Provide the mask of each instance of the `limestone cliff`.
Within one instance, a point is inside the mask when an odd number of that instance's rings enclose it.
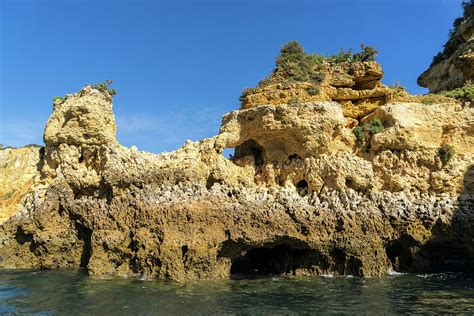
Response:
[[[242,108],[224,116],[220,133],[214,137],[196,142],[187,141],[178,151],[156,155],[121,146],[116,140],[111,94],[88,87],[55,104],[44,134],[46,146],[41,149],[0,150],[2,179],[0,215],[5,222],[0,227],[0,268],[46,268],[83,267],[94,277],[121,276],[139,276],[181,280],[224,278],[237,273],[269,273],[303,275],[331,274],[382,275],[393,269],[400,271],[429,271],[466,266],[474,257],[473,239],[474,215],[474,109],[453,102],[428,105],[412,102],[380,102],[363,114],[349,115],[343,103],[335,102],[331,91],[340,96],[371,91],[369,99],[386,98],[377,94],[381,72],[378,65],[371,61],[340,66],[360,71],[360,75],[335,75],[323,92],[328,96],[325,100],[304,99],[288,103],[286,95],[272,101],[262,92],[263,105],[257,102],[258,89],[244,99]],[[232,159],[223,158],[222,151],[226,148],[236,148]]]
[[[9,219],[14,213],[20,212],[27,193],[33,189],[33,184],[39,181],[40,175],[39,170],[42,159],[42,148],[38,146],[27,146],[27,147],[16,149],[10,148],[0,149],[0,224]]]
[[[418,79],[418,84],[429,89],[430,93],[434,93],[459,88],[467,84],[471,84],[474,77],[474,3],[472,0],[464,4],[464,13],[463,17],[456,19],[447,41],[442,52],[435,56],[431,65]]]
[[[339,54],[327,57],[316,54],[305,53],[303,48],[296,42],[290,42],[283,46],[276,60],[275,68],[268,77],[260,82],[257,87],[245,89],[240,97],[242,110],[262,105],[268,105],[289,104],[322,101],[335,101],[341,106],[343,114],[346,118],[347,123],[353,125],[358,123],[354,120],[359,120],[373,112],[381,105],[397,101],[431,103],[448,103],[455,101],[446,97],[433,95],[419,96],[413,96],[409,94],[400,86],[388,87],[381,83],[383,72],[380,64],[375,61],[377,51],[371,47],[361,46],[362,51],[353,55],[352,50],[346,52],[342,49]]]

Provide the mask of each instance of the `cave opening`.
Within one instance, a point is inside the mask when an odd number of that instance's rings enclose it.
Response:
[[[407,235],[403,235],[398,239],[390,243],[386,248],[386,253],[388,258],[392,265],[393,271],[404,272],[412,271],[413,269],[414,258],[413,254],[414,250],[413,248],[416,247],[417,243],[412,237]]]
[[[307,181],[303,179],[304,180],[300,180],[296,185],[296,189],[299,195],[302,197],[306,196],[309,192],[308,182]]]
[[[296,248],[289,245],[279,245],[272,247],[259,247],[248,250],[244,254],[233,259],[230,271],[231,275],[295,275],[298,269],[312,270],[316,266],[320,266],[324,260],[321,254],[316,250],[300,248]]]
[[[254,247],[236,241],[228,240],[224,242],[219,253],[219,257],[225,257],[231,260],[230,274],[235,276],[238,275],[242,276],[269,275],[295,275],[297,270],[314,271],[328,268],[327,258],[321,254],[318,250],[310,249],[307,244],[299,240],[287,239],[283,239],[258,247]]]
[[[244,142],[240,145],[235,148],[233,159],[237,160],[248,156],[252,156],[256,167],[259,168],[263,166],[266,160],[265,155],[265,149],[254,140],[251,139]]]
[[[255,247],[232,240],[228,240],[223,243],[218,256],[221,257],[229,258],[231,262],[230,271],[231,276],[238,278],[271,275],[310,275],[333,274],[343,275],[348,274],[359,276],[363,275],[362,266],[362,261],[355,256],[348,254],[344,249],[333,249],[328,253],[324,253],[316,249],[311,249],[305,242],[295,239],[285,238],[259,247]]]
[[[288,156],[288,160],[289,162],[293,162],[299,160],[301,160],[301,157],[297,154],[293,154]]]
[[[416,257],[419,266],[417,270],[423,270],[424,272],[437,273],[449,271],[450,272],[462,272],[470,274],[474,273],[472,269],[474,261],[468,250],[469,246],[462,242],[456,241],[431,241],[421,247]]]
[[[226,148],[221,152],[222,156],[226,159],[232,159],[234,157],[235,153],[235,149],[233,148]]]

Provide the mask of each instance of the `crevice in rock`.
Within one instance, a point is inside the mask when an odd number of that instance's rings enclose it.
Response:
[[[74,199],[80,199],[83,197],[89,197],[101,199],[105,199],[107,204],[110,205],[113,199],[113,186],[108,183],[102,178],[98,186],[94,185],[89,186],[85,187],[71,187],[74,195]]]
[[[92,231],[91,229],[76,221],[74,223],[78,238],[80,240],[83,242],[83,246],[80,261],[80,267],[85,268],[87,268],[90,258],[92,254],[92,247],[91,243],[92,235]]]
[[[78,241],[82,241],[82,248],[80,262],[80,268],[87,268],[90,258],[92,254],[92,229],[88,227],[84,224],[81,216],[72,212],[67,209],[62,205],[60,205],[58,211],[59,214],[65,214],[73,225],[76,232]]]
[[[106,199],[107,204],[110,205],[112,202],[114,194],[113,193],[113,186],[106,182],[104,181],[106,180],[102,179],[101,180],[98,190],[98,198],[101,199]]]
[[[185,258],[187,254],[189,249],[187,245],[183,245],[181,248],[182,253],[182,257]]]

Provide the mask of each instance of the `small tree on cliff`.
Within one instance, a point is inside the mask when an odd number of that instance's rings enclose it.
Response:
[[[438,64],[442,61],[451,57],[457,49],[464,41],[457,33],[460,26],[465,23],[471,23],[470,28],[474,22],[474,0],[462,2],[463,12],[463,16],[456,19],[453,23],[453,28],[449,31],[448,38],[447,42],[443,46],[443,50],[433,57],[432,65]]]
[[[113,82],[114,81],[109,79],[101,83],[95,84],[90,84],[91,88],[98,90],[102,92],[107,92],[112,96],[116,95],[116,89],[112,88],[111,90],[110,86]]]
[[[362,43],[360,47],[361,51],[360,52],[354,55],[354,57],[355,61],[359,61],[363,62],[370,61],[374,61],[376,56],[377,56],[378,52],[374,47],[370,46],[366,46],[363,44]]]

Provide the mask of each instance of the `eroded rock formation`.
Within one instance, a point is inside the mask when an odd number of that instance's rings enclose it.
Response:
[[[336,62],[329,60],[320,60],[321,82],[316,83],[296,81],[285,81],[278,76],[277,79],[262,81],[256,88],[246,89],[241,97],[242,103],[242,109],[247,109],[261,105],[273,104],[298,103],[321,101],[337,101],[341,106],[345,116],[356,119],[365,116],[381,105],[387,102],[394,92],[380,82],[384,72],[376,61],[358,62]]]
[[[418,79],[419,86],[427,87],[431,93],[439,92],[459,88],[467,84],[471,84],[474,79],[474,2],[471,1],[464,4],[464,13],[463,17],[456,19],[453,26],[453,30],[450,32],[450,36],[444,47],[443,51],[436,56],[430,66]]]
[[[2,179],[0,217],[5,221],[0,227],[0,268],[46,268],[83,267],[94,277],[139,275],[177,280],[191,280],[228,277],[234,273],[269,273],[303,275],[331,274],[382,275],[393,269],[403,271],[433,271],[454,263],[465,263],[474,258],[472,237],[474,226],[474,109],[453,102],[444,104],[394,103],[378,105],[359,124],[379,119],[386,128],[380,133],[367,135],[367,142],[359,147],[352,129],[360,122],[345,113],[343,104],[327,100],[291,103],[249,104],[224,116],[219,136],[195,142],[188,141],[176,152],[157,155],[122,146],[115,140],[115,127],[110,94],[87,87],[54,105],[54,110],[45,130],[45,148],[10,149],[0,151]],[[360,76],[369,78],[335,76],[332,81],[339,96],[343,85],[358,85],[362,90],[377,89],[380,70],[368,75],[365,67]],[[438,152],[441,144],[451,144],[454,154],[448,162],[442,160]],[[236,148],[232,159],[223,158],[222,151],[226,148]]]

